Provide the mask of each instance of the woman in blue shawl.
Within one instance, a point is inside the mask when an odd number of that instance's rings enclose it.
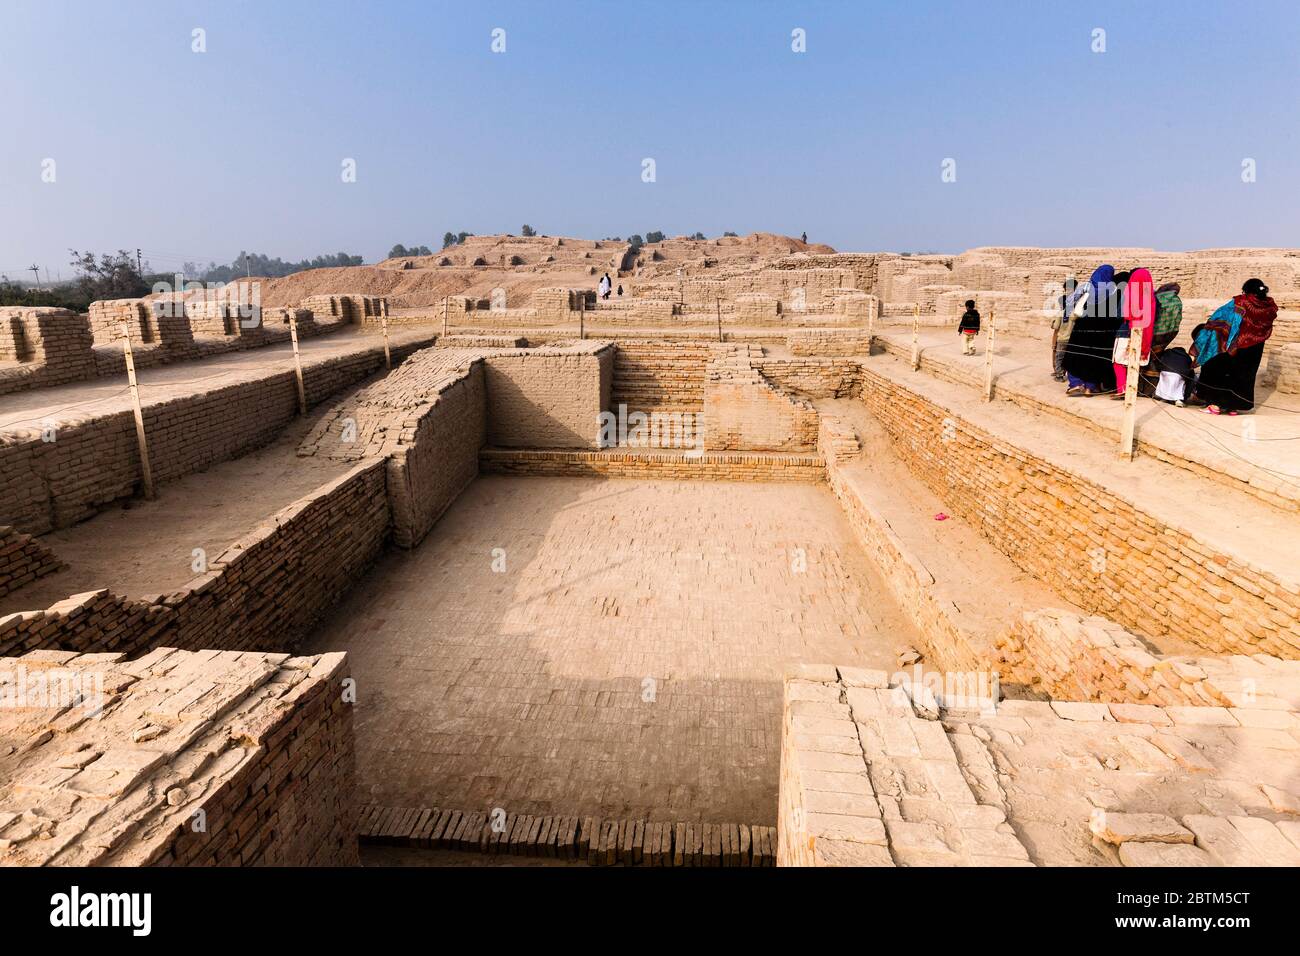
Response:
[[[1075,323],[1070,335],[1065,361],[1068,383],[1067,395],[1078,397],[1088,397],[1113,391],[1115,384],[1112,354],[1116,334],[1121,322],[1119,290],[1115,284],[1115,271],[1112,265],[1103,264],[1094,271],[1088,283],[1088,299]]]

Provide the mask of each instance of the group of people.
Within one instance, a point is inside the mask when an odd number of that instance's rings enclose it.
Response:
[[[1053,324],[1054,378],[1067,383],[1067,394],[1075,398],[1108,395],[1122,400],[1127,383],[1130,340],[1138,338],[1139,393],[1179,405],[1203,405],[1207,413],[1235,415],[1253,409],[1255,381],[1266,341],[1271,335],[1278,308],[1261,279],[1249,279],[1237,294],[1192,331],[1190,350],[1172,347],[1183,320],[1179,285],[1172,282],[1156,287],[1148,269],[1139,268],[1117,272],[1112,265],[1100,265],[1085,284],[1067,279],[1060,301],[1061,313]]]
[[[598,284],[598,292],[599,298],[606,300],[610,298],[613,285],[612,280],[607,272],[602,277]],[[619,283],[616,294],[620,297],[623,295],[623,287]]]

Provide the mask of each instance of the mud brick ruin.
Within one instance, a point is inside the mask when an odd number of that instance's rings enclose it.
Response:
[[[1296,865],[1300,860],[1300,458],[1289,441],[1300,402],[1300,251],[980,248],[955,256],[855,253],[759,234],[643,245],[553,237],[471,236],[439,254],[244,282],[230,291],[258,294],[255,316],[198,292],[92,304],[87,315],[52,309],[0,309],[0,865],[318,865],[531,857],[554,866]],[[1143,404],[1132,461],[1116,457],[1120,406],[1068,400],[1050,374],[1050,314],[1066,277],[1086,278],[1101,261],[1143,267],[1183,288],[1182,337],[1253,275],[1265,278],[1282,309],[1261,370],[1260,409],[1239,432],[1175,408]],[[954,328],[968,298],[998,330],[994,351],[963,357]],[[125,374],[124,328],[138,373],[143,447]],[[595,283],[608,272],[624,294],[599,300]]]

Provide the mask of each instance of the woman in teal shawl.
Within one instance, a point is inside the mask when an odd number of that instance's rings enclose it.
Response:
[[[1242,293],[1220,307],[1197,332],[1194,341],[1196,359],[1201,368],[1195,396],[1198,402],[1207,406],[1206,411],[1215,414],[1226,413],[1232,415],[1253,409],[1255,383],[1266,340],[1271,336],[1277,313],[1276,303],[1268,295],[1268,287],[1255,277],[1243,285]]]

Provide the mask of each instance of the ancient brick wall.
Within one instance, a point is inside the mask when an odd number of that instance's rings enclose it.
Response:
[[[0,484],[7,492],[0,504],[0,522],[34,535],[70,525],[94,514],[104,504],[132,494],[140,477],[138,455],[132,412],[124,411],[56,429],[54,441],[45,441],[37,428],[0,432]],[[150,403],[145,389],[144,419],[154,480],[163,483],[266,444],[298,413],[294,374],[287,370],[178,399]],[[382,346],[361,353],[303,364],[304,384],[309,406],[384,367]],[[396,361],[425,343],[412,343],[393,350]]]
[[[134,344],[151,343],[157,340],[157,329],[151,304],[146,299],[117,299],[91,302],[88,309],[88,319],[96,346],[120,341],[122,323],[127,325]]]
[[[563,352],[539,351],[485,355],[485,379],[488,414],[488,443],[502,447],[599,448],[600,413],[608,409],[615,348],[607,343],[594,343]]]
[[[810,358],[791,359],[766,358],[756,361],[755,366],[766,378],[784,390],[801,397],[816,398],[835,398],[856,395],[860,385],[861,363],[841,358]]]
[[[487,434],[486,388],[482,361],[476,361],[452,382],[441,387],[434,402],[408,420],[401,446],[394,450],[387,464],[387,491],[392,510],[393,540],[399,547],[413,548],[420,542],[450,505],[478,474],[478,456]]]
[[[817,412],[810,403],[786,393],[764,378],[754,365],[762,350],[757,347],[735,346],[732,351],[721,354],[710,363],[706,376],[703,415],[703,433],[705,448],[715,450],[809,451],[815,449],[818,424]]]
[[[118,655],[45,652],[0,661],[0,670],[103,695],[69,707],[62,701],[32,700],[0,711],[0,734],[25,745],[0,768],[0,865],[138,866],[143,865],[357,865],[354,744],[347,661],[344,653],[293,659],[284,654],[194,653],[167,648],[128,663]],[[83,716],[95,705],[103,707],[98,720]]]
[[[480,468],[485,473],[523,476],[598,477],[622,477],[648,479],[726,481],[783,481],[816,482],[824,480],[824,465],[821,455],[753,452],[705,452],[701,454],[672,450],[630,451],[608,450],[599,451],[508,449],[485,449],[480,455]]]
[[[998,642],[1006,679],[1026,684],[1059,700],[1190,706],[1231,706],[1231,700],[1209,680],[1207,673],[1192,658],[1156,658],[1139,639],[1117,624],[1097,616],[1085,618],[1070,611],[1049,609],[1025,613]]]
[[[1272,351],[1269,355],[1265,381],[1276,385],[1278,391],[1287,394],[1300,394],[1300,344],[1288,344]]]
[[[377,557],[390,530],[383,462],[365,462],[280,511],[228,547],[210,563],[208,571],[188,583],[180,594],[169,596],[165,602],[175,610],[174,624],[165,635],[166,644],[186,649],[207,648],[277,650],[292,649],[328,608],[342,598]]]
[[[10,527],[0,525],[0,597],[17,590],[40,577],[60,569],[64,565],[51,551],[29,535],[21,533]]]
[[[86,317],[67,310],[47,308],[0,308],[0,359],[20,363],[16,366],[0,370],[0,394],[27,388],[57,385],[95,376],[94,338]]]
[[[1220,553],[1081,476],[975,427],[954,413],[864,368],[860,395],[889,434],[899,454],[916,476],[942,498],[949,510],[967,520],[1019,566],[1080,607],[1105,616],[1149,638],[1172,633],[1217,653],[1267,653],[1290,659],[1300,658],[1300,596],[1295,587]]]
[[[853,330],[801,330],[790,334],[787,339],[787,344],[792,354],[799,356],[839,357],[868,355],[870,338],[865,331]]]
[[[339,600],[377,557],[389,532],[384,462],[371,459],[274,514],[209,561],[208,569],[174,592],[151,599],[127,599],[103,590],[74,595],[45,609],[34,609],[0,618],[0,654],[19,654],[38,649],[135,654],[161,645],[185,649],[282,650],[292,649],[327,609]]]

